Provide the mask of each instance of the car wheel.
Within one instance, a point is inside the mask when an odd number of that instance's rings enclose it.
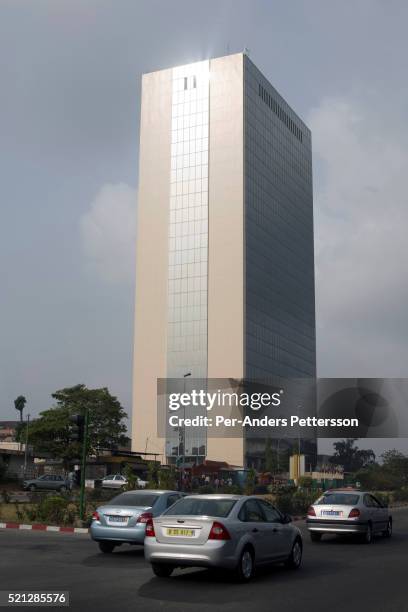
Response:
[[[28,487],[31,492],[34,492],[36,490],[36,486],[32,484],[33,485],[31,485]]]
[[[107,554],[108,554],[112,553],[115,547],[115,546],[113,543],[104,541],[103,542],[99,542],[99,547],[101,552]]]
[[[367,544],[371,544],[373,540],[373,531],[372,526],[369,522],[366,532],[363,534],[362,541],[363,543]]]
[[[322,537],[322,534],[317,532],[312,532],[311,530],[310,534],[310,538],[312,542],[320,542]]]
[[[170,577],[174,569],[172,566],[164,564],[160,564],[154,563],[152,565],[152,569],[154,573],[157,577],[163,578]]]
[[[297,569],[300,567],[302,560],[302,544],[300,539],[296,539],[294,543],[290,554],[285,564],[287,568],[293,569]]]
[[[387,538],[390,538],[392,535],[392,519],[389,519],[388,521],[387,528],[384,532],[383,530],[383,536]]]
[[[61,492],[65,492],[67,491],[67,487],[65,486],[61,486],[59,490]]]
[[[236,571],[236,575],[239,582],[248,582],[253,577],[254,571],[254,554],[250,548],[244,548],[241,554],[238,565]]]

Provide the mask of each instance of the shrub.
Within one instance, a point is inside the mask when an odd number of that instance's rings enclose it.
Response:
[[[252,468],[250,468],[247,473],[244,489],[244,494],[249,495],[253,494],[255,489],[256,483],[256,471]]]
[[[215,493],[215,488],[211,485],[203,485],[198,488],[198,493],[203,494],[208,494]]]
[[[133,490],[137,488],[137,478],[130,464],[125,465],[124,475],[127,480],[127,484],[122,488],[127,491]]]
[[[304,514],[308,508],[316,499],[320,494],[320,490],[312,489],[297,489],[294,487],[281,487],[275,495],[275,504],[281,512],[291,514]]]
[[[25,511],[27,518],[32,521],[42,522],[46,523],[63,524],[67,517],[67,508],[70,502],[65,498],[61,496],[47,496],[42,498],[39,504],[33,506]]]
[[[21,508],[20,504],[16,502],[15,505],[15,507],[16,517],[18,521],[22,521],[24,518],[24,512]]]
[[[108,489],[98,488],[93,489],[86,489],[86,495],[87,501],[92,502],[104,502],[109,501],[118,493]]]
[[[7,490],[3,490],[1,493],[1,496],[4,504],[5,502],[6,504],[10,503],[10,495]]]
[[[378,500],[384,506],[388,506],[390,502],[390,498],[391,498],[390,494],[378,492],[377,493],[376,491],[375,496]]]
[[[393,495],[393,496],[394,501],[408,501],[408,487],[404,487],[400,489],[395,491]]]
[[[309,476],[301,476],[299,479],[299,487],[304,488],[311,488],[313,485],[313,479]]]
[[[160,467],[157,473],[159,487],[165,489],[170,490],[174,490],[176,486],[177,477],[176,472],[173,466],[169,466],[171,467],[165,468]]]

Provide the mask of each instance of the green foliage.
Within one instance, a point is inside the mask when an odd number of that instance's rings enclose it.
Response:
[[[392,490],[400,488],[400,480],[394,475],[386,471],[383,466],[373,465],[368,468],[360,470],[354,474],[354,478],[357,483],[358,481],[363,489],[382,491]]]
[[[21,509],[21,503],[20,505],[17,501],[15,504],[15,508],[16,516],[18,521],[22,521],[24,518],[24,511],[25,510]]]
[[[125,476],[127,480],[127,484],[123,487],[125,491],[133,490],[137,488],[137,478],[130,464],[126,464],[124,472],[124,476]]]
[[[151,460],[148,464],[148,476],[147,474],[148,483],[147,488],[152,489],[158,489],[159,487],[159,473],[160,465],[156,462]]]
[[[59,525],[73,525],[78,522],[79,512],[79,505],[78,500],[73,500],[67,495],[44,495],[38,502],[27,507],[22,514],[21,518],[25,517],[32,522]]]
[[[22,415],[23,410],[27,400],[26,399],[25,397],[21,395],[22,396],[18,396],[14,401],[15,408],[20,412],[20,415]]]
[[[99,448],[112,448],[126,443],[128,439],[125,434],[126,427],[122,420],[128,417],[116,397],[112,396],[107,388],[93,389],[87,389],[85,385],[81,384],[70,388],[66,388],[55,392],[52,396],[56,401],[55,405],[51,408],[42,412],[39,418],[30,423],[30,442],[37,452],[48,452],[52,457],[62,459],[66,465],[71,461],[81,456],[81,444],[74,440],[74,424],[69,420],[71,416],[78,414],[84,415],[87,407],[89,411],[89,440],[88,453],[94,453]],[[18,440],[23,441],[25,428],[21,427],[17,431]]]
[[[256,473],[255,469],[251,468],[250,467],[247,474],[244,488],[244,492],[246,495],[250,495],[254,493],[255,488],[256,484]]]
[[[382,466],[385,472],[399,481],[399,487],[408,486],[408,457],[402,453],[394,449],[395,450],[389,450],[382,454],[383,463]]]
[[[2,489],[1,495],[3,502],[7,504],[10,503],[10,496],[7,490],[5,488],[3,491]]]
[[[345,472],[354,472],[374,464],[375,462],[375,453],[371,450],[360,450],[356,445],[357,438],[351,438],[343,440],[334,443],[335,453],[330,459],[330,462],[334,464],[343,466]]]
[[[205,485],[203,485],[198,488],[198,493],[201,494],[210,494],[215,493],[215,487],[211,485],[207,484]]]
[[[313,485],[313,481],[312,477],[308,476],[300,476],[298,482],[299,487],[304,488],[312,488]]]
[[[389,494],[376,491],[375,494],[375,496],[378,500],[384,506],[388,506],[391,500],[391,495]]]
[[[158,482],[159,488],[164,489],[171,490],[175,490],[176,486],[177,477],[175,468],[172,466],[164,468],[160,467],[158,471]]]
[[[269,437],[266,442],[265,451],[265,471],[275,473],[278,471],[278,463],[277,450],[274,449],[272,445],[272,441]]]
[[[278,487],[275,491],[275,503],[279,510],[284,513],[292,513],[292,498],[294,493],[297,488],[289,486],[287,487]]]
[[[312,489],[298,488],[291,486],[285,486],[278,489],[275,495],[275,504],[281,512],[290,514],[299,515],[305,514],[308,508],[321,494],[321,490],[317,489]]]
[[[48,495],[43,497],[39,504],[37,504],[26,510],[26,515],[29,520],[34,522],[47,523],[58,525],[63,524],[67,507],[71,502],[67,499],[61,496]]]
[[[96,502],[101,503],[109,501],[117,494],[109,489],[103,489],[101,486],[100,488],[86,489],[86,497],[89,502]]]
[[[393,500],[397,502],[408,502],[408,487],[404,487],[394,492],[393,496]]]

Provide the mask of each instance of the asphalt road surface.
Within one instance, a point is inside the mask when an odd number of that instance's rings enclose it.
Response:
[[[408,612],[408,509],[394,510],[394,535],[390,540],[377,537],[372,545],[364,545],[348,539],[337,539],[330,537],[317,544],[310,543],[304,525],[299,523],[304,535],[304,560],[300,571],[290,571],[278,566],[259,570],[250,584],[238,584],[221,572],[212,572],[202,569],[176,570],[170,579],[161,579],[154,577],[149,565],[145,562],[142,548],[123,546],[111,555],[103,555],[87,535],[77,535],[0,529],[0,590],[70,590],[70,609],[77,611],[155,611],[227,612],[240,610],[322,612]]]

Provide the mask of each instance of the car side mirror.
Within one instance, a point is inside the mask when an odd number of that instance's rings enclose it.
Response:
[[[282,518],[282,522],[283,524],[287,524],[292,522],[292,517],[288,514],[284,514]]]

